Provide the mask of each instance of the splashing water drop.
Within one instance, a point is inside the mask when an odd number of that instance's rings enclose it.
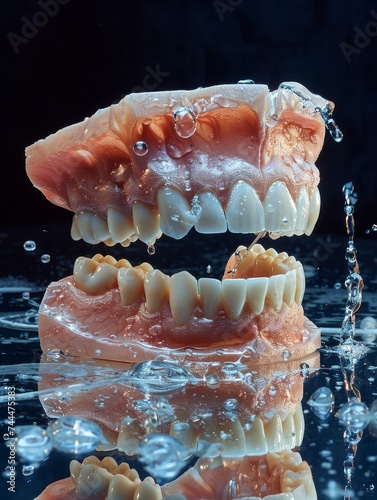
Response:
[[[174,127],[177,134],[182,138],[188,138],[192,136],[195,132],[197,123],[196,117],[193,110],[189,108],[183,106],[179,106],[173,113],[174,121]]]
[[[133,146],[133,150],[136,155],[140,156],[144,156],[148,151],[148,144],[143,141],[137,141]]]
[[[54,447],[58,450],[63,452],[80,454],[83,453],[89,453],[95,450],[104,439],[103,436],[102,431],[97,424],[87,419],[71,416],[64,416],[50,423],[47,429],[47,433],[51,439]]]
[[[51,258],[49,254],[43,254],[41,257],[41,262],[44,263],[49,263],[51,259]]]
[[[229,412],[234,412],[238,410],[238,405],[239,407],[238,400],[234,398],[229,398],[223,403],[223,407],[224,411]]]
[[[321,387],[312,394],[307,403],[310,407],[312,412],[321,420],[326,420],[333,411],[334,403],[334,397],[332,391],[327,387]]]
[[[127,373],[127,375],[131,384],[144,392],[155,392],[157,393],[166,392],[184,387],[187,383],[196,381],[196,379],[186,370],[180,366],[172,363],[152,360],[154,361],[144,361],[133,366]]]
[[[356,434],[359,431],[364,429],[368,424],[369,419],[368,412],[368,407],[363,403],[354,399],[347,403],[342,406],[338,413],[339,420],[342,424]]]
[[[51,451],[53,446],[51,441],[45,430],[38,426],[30,425],[28,426],[24,426],[16,427],[17,439],[16,449],[19,456],[25,460],[37,462],[44,460],[48,456]]]
[[[25,476],[29,476],[33,474],[34,472],[34,466],[32,465],[24,465],[22,468],[22,474]]]
[[[31,240],[28,240],[24,242],[23,247],[26,251],[30,252],[36,250],[36,245],[35,241]]]
[[[152,244],[148,244],[147,247],[147,253],[150,255],[154,255],[156,251],[155,248],[156,247]]]

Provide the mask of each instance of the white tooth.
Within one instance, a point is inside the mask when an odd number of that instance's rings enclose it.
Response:
[[[283,303],[283,295],[285,284],[286,278],[284,274],[278,274],[280,275],[271,276],[268,280],[268,287],[267,291],[266,300],[272,307],[276,312],[280,311]]]
[[[242,279],[226,279],[222,281],[222,292],[223,306],[227,315],[230,319],[235,320],[239,318],[242,312],[245,303],[246,295],[246,280]]]
[[[257,315],[262,312],[265,304],[265,300],[269,282],[269,279],[266,277],[260,277],[258,278],[250,278],[246,280],[246,300],[250,307],[253,313]]]
[[[309,236],[312,232],[317,221],[319,215],[320,209],[320,193],[318,188],[317,186],[314,190],[310,200],[309,207],[309,215],[307,225],[305,229],[305,234]]]
[[[303,298],[305,290],[305,276],[303,268],[300,262],[297,266],[295,269],[296,271],[296,283],[295,302],[300,305],[301,305]]]
[[[283,431],[281,418],[279,414],[275,414],[269,422],[265,426],[265,434],[269,452],[278,452],[284,449],[283,436]]]
[[[108,490],[109,482],[112,476],[107,470],[103,468],[96,465],[91,464],[87,464],[82,466],[82,468],[76,483],[76,494],[81,496],[85,498],[90,498],[90,496],[95,496],[96,494],[103,493]]]
[[[81,240],[82,238],[82,236],[78,226],[77,219],[77,214],[74,214],[72,222],[71,231],[71,238],[75,241]]]
[[[288,414],[285,419],[282,423],[284,439],[284,449],[290,449],[294,448],[297,444],[296,443],[296,438],[294,421],[293,416],[292,414]]]
[[[219,311],[221,306],[222,300],[221,289],[222,291],[221,281],[211,278],[200,278],[198,281],[199,296],[200,303],[203,311],[204,317],[208,319],[212,319],[216,316]]]
[[[262,420],[258,417],[255,417],[253,422],[245,424],[245,430],[246,452],[248,456],[254,456],[264,455],[268,452],[268,448]]]
[[[134,500],[160,500],[163,498],[162,496],[160,487],[156,484],[154,485],[145,480],[138,485],[134,496]]]
[[[122,304],[126,306],[130,305],[137,301],[142,294],[144,289],[143,280],[143,272],[134,268],[125,268],[123,267],[119,268],[117,277],[121,300]]]
[[[296,442],[296,446],[301,446],[304,434],[304,432],[305,422],[301,403],[299,403],[297,408],[293,416],[295,428]]]
[[[293,303],[295,298],[296,288],[296,279],[297,281],[296,273],[296,269],[292,269],[285,274],[286,280],[284,290],[283,298],[284,302],[288,304],[290,307]]]
[[[229,418],[220,426],[220,436],[221,452],[222,456],[227,457],[241,457],[245,456],[246,452],[246,447],[245,434],[241,424],[237,418],[233,419]]]
[[[115,242],[120,243],[130,238],[135,232],[134,225],[133,227],[132,219],[120,210],[113,207],[109,207],[107,213],[108,225],[110,238]]]
[[[314,482],[312,478],[313,477],[310,477],[310,481],[308,477],[308,479],[304,484],[306,495],[306,497],[301,497],[297,500],[301,500],[301,498],[305,498],[305,500],[317,500],[317,494]]]
[[[199,233],[208,234],[227,232],[227,225],[225,215],[221,205],[217,197],[210,192],[199,193],[198,197],[202,212],[199,221],[195,224],[195,228]]]
[[[169,434],[185,445],[189,450],[194,451],[196,450],[198,436],[195,427],[194,427],[187,411],[183,409],[177,408],[175,411],[175,415],[171,425]]]
[[[305,488],[306,487],[302,484],[300,485],[292,491],[293,499],[296,500],[308,500],[309,498],[307,495]]]
[[[71,478],[75,485],[80,473],[82,468],[82,464],[76,460],[72,460],[70,463],[69,467],[70,473]]]
[[[193,313],[198,303],[198,294],[197,281],[191,274],[186,271],[182,271],[172,276],[170,280],[169,300],[172,317],[176,326],[182,326],[187,324]]]
[[[309,214],[309,200],[308,196],[307,189],[303,187],[300,191],[298,197],[296,201],[297,216],[296,227],[296,231],[305,231],[307,225]]]
[[[108,491],[107,500],[133,500],[135,491],[137,486],[134,481],[132,481],[128,478],[122,474],[115,474],[110,481]]]
[[[159,188],[157,192],[157,202],[160,215],[160,224],[162,232],[167,235],[176,239],[180,239],[184,237],[199,219],[201,213],[194,214],[191,206],[184,196],[178,191],[177,189],[165,186]]]
[[[133,201],[132,208],[133,224],[138,238],[145,243],[153,245],[156,239],[161,236],[160,223],[160,217],[157,209],[158,208],[140,201]]]
[[[146,300],[146,308],[150,314],[154,314],[159,310],[164,300],[168,295],[169,291],[169,287],[170,277],[164,274],[158,270],[153,270],[146,272],[144,279],[144,288]]]
[[[122,418],[119,428],[119,433],[117,442],[117,446],[118,450],[123,451],[126,455],[131,456],[136,455],[139,444],[144,437],[145,433],[145,430],[139,422],[138,419],[127,416]]]
[[[103,293],[116,287],[116,281],[117,269],[112,265],[105,262],[98,263],[97,261],[84,257],[78,257],[75,262],[73,273],[74,281],[79,288],[88,294],[93,295],[98,295]]]
[[[296,224],[297,214],[296,207],[285,183],[281,181],[277,181],[272,184],[268,190],[263,205],[264,205],[265,219],[265,229],[271,232],[285,232],[294,230]]]
[[[290,493],[282,493],[270,495],[263,497],[263,500],[294,500],[293,494],[289,492]],[[307,500],[303,498],[302,500]]]
[[[262,204],[258,196],[253,188],[247,182],[240,180],[232,188],[226,210],[225,211],[229,231],[236,233],[257,233],[263,231],[265,228],[265,218]]]
[[[109,237],[109,232],[107,222],[98,215],[88,211],[82,211],[76,214],[76,221],[77,227],[81,234],[84,241],[88,243],[95,244],[108,239]]]

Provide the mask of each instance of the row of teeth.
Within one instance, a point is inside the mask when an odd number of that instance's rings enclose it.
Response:
[[[211,192],[203,192],[193,197],[190,204],[186,197],[173,187],[163,186],[157,190],[157,206],[134,200],[132,207],[132,215],[128,215],[116,208],[110,206],[107,210],[106,219],[91,211],[83,210],[74,215],[71,231],[71,235],[74,240],[83,240],[92,244],[103,242],[109,246],[119,243],[125,247],[138,239],[151,246],[163,233],[176,239],[183,238],[193,226],[200,233],[208,234],[229,232],[246,234],[267,231],[274,235],[284,234],[288,236],[305,234],[310,235],[318,218],[320,207],[320,197],[318,187],[313,192],[310,199],[306,188],[301,188],[295,203],[286,185],[283,181],[274,182],[268,190],[262,203],[253,187],[246,181],[238,180],[231,190],[225,212],[218,198]]]
[[[209,443],[220,443],[222,457],[260,456],[272,452],[280,452],[284,450],[289,450],[301,445],[304,433],[304,419],[301,402],[294,413],[288,413],[284,421],[279,414],[275,414],[269,422],[264,423],[260,417],[255,417],[252,421],[242,424],[238,418],[233,416],[225,421],[217,421],[212,417],[203,420],[200,428],[196,428],[192,422],[187,411],[183,409],[177,409],[170,427],[170,434],[195,453],[200,440]],[[138,420],[126,417],[121,420],[116,448],[131,457],[137,453],[138,437],[144,433]],[[155,432],[155,429],[151,427],[151,432]],[[148,427],[144,431],[148,433]]]
[[[245,279],[231,278],[222,281],[211,278],[201,278],[197,281],[189,272],[183,271],[169,277],[147,263],[133,267],[125,258],[118,261],[112,257],[98,254],[91,259],[84,257],[77,258],[74,267],[74,280],[79,289],[90,295],[99,295],[118,286],[122,305],[130,306],[144,297],[146,310],[151,314],[158,312],[164,302],[168,300],[173,320],[176,325],[186,325],[194,313],[195,309],[199,306],[205,319],[214,319],[222,309],[230,320],[237,320],[245,308],[258,316],[266,305],[279,313],[285,302],[289,307],[295,302],[300,305],[304,294],[305,278],[302,265],[292,257],[288,257],[285,252],[279,254],[273,249],[266,250],[260,245],[254,245],[248,256],[256,255],[257,277]]]

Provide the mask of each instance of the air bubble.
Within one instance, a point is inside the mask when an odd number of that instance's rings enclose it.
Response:
[[[24,465],[22,468],[22,474],[25,476],[29,476],[33,474],[34,472],[34,466],[32,465]]]
[[[287,360],[291,357],[291,353],[288,349],[284,349],[282,353],[282,358],[285,362]]]
[[[19,456],[25,460],[37,462],[44,460],[49,454],[52,449],[52,442],[44,429],[38,426],[31,425],[29,426],[24,426],[16,427],[17,439],[16,449]]]
[[[310,407],[312,412],[321,420],[326,420],[329,416],[333,410],[334,404],[334,397],[332,391],[327,387],[321,387],[312,394],[307,403]]]
[[[338,282],[334,284],[334,288],[338,290],[342,288],[342,284]]]
[[[30,252],[35,250],[36,248],[36,243],[32,240],[28,240],[24,242],[23,247],[26,251]]]
[[[43,254],[41,257],[41,262],[44,263],[49,263],[51,259],[51,258],[49,254]]]
[[[133,149],[134,153],[139,156],[144,156],[148,151],[148,144],[143,141],[138,141],[134,144]]]
[[[48,425],[47,432],[55,448],[59,451],[78,454],[85,453],[89,453],[94,451],[104,439],[100,427],[95,423],[87,419],[71,416],[63,416]]]
[[[182,138],[189,138],[195,133],[197,124],[196,117],[192,109],[181,106],[173,112],[174,122],[174,127],[177,134]]]
[[[238,400],[234,398],[229,398],[223,403],[223,407],[224,411],[229,412],[234,412],[238,410]]]
[[[147,253],[150,255],[154,255],[156,250],[155,251],[155,246],[152,244],[148,244],[147,249]]]
[[[205,377],[206,386],[213,389],[219,387],[220,383],[219,377],[215,374],[207,374]]]
[[[28,292],[24,292],[22,293],[22,297],[24,300],[28,300],[30,297],[30,293]]]
[[[160,434],[148,434],[141,442],[138,447],[139,460],[143,463],[146,471],[154,477],[166,481],[177,476],[180,471],[186,464],[185,460],[188,455],[187,448],[179,441],[171,436]]]
[[[102,353],[101,349],[96,349],[95,352],[95,354],[97,357],[101,355]]]
[[[237,377],[238,373],[238,368],[234,363],[228,362],[226,364],[225,362],[221,369],[223,374],[226,379],[233,379]]]
[[[269,395],[274,396],[277,394],[277,390],[275,386],[271,386],[269,390]]]

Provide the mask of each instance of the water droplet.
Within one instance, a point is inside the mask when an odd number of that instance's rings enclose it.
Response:
[[[352,400],[342,406],[338,413],[338,417],[340,422],[346,427],[355,432],[359,431],[365,428],[368,424],[368,407],[363,403],[356,400]]]
[[[143,141],[138,141],[134,144],[133,149],[134,153],[139,156],[144,156],[148,151],[148,144]]]
[[[338,282],[334,284],[334,288],[337,289],[337,290],[342,288],[342,284]]]
[[[312,394],[307,403],[310,407],[312,412],[321,420],[326,420],[329,416],[333,410],[334,404],[334,397],[332,391],[327,387],[320,387]]]
[[[155,422],[155,425],[158,425],[171,422],[174,416],[174,410],[166,398],[162,397],[158,397],[150,400],[150,407],[148,411],[148,415],[150,416],[152,421]]]
[[[227,362],[223,364],[222,369],[221,369],[223,374],[226,379],[233,379],[237,377],[238,373],[238,368],[236,364],[229,362]]]
[[[36,243],[32,240],[28,240],[24,242],[23,247],[26,251],[34,251],[36,248]]]
[[[211,265],[207,265],[206,270],[207,274],[211,274],[212,270],[212,269]]]
[[[25,460],[37,462],[44,460],[49,454],[52,449],[52,442],[44,429],[38,426],[32,425],[27,426],[21,426],[16,428],[17,436],[17,440],[16,447],[18,455]]]
[[[52,359],[59,359],[61,357],[62,353],[59,349],[50,349],[52,350],[48,350],[46,354],[47,358]]]
[[[366,231],[365,229],[365,234],[368,234],[366,235],[370,234],[370,230],[368,228]]]
[[[377,230],[377,224],[373,224],[372,229],[372,231],[376,232]]]
[[[28,292],[24,292],[22,293],[22,297],[24,300],[28,300],[30,297],[30,293]]]
[[[300,365],[301,371],[301,375],[304,379],[305,378],[310,374],[310,368],[308,364],[306,363],[302,363]]]
[[[29,476],[33,474],[34,472],[34,466],[32,465],[24,465],[22,468],[22,474],[25,476]]]
[[[98,356],[100,356],[102,353],[101,349],[96,349],[95,351],[95,355]]]
[[[237,411],[238,407],[238,400],[234,398],[230,398],[225,401],[224,400],[223,407],[224,411],[228,412],[232,412]]]
[[[133,386],[144,392],[153,392],[157,393],[162,392],[166,392],[184,387],[188,382],[196,380],[189,372],[180,366],[172,363],[159,361],[144,361],[133,366],[127,373],[129,379]]]
[[[149,410],[150,406],[150,405],[149,401],[145,400],[135,400],[132,404],[134,408],[138,411],[145,413]]]
[[[51,258],[49,254],[43,254],[41,257],[41,262],[44,263],[49,263],[51,259]]]
[[[282,353],[282,359],[286,361],[287,360],[291,357],[291,353],[288,349],[284,349]]]
[[[271,386],[269,390],[269,394],[272,396],[275,396],[277,394],[277,390],[275,386]]]
[[[282,219],[282,223],[284,224],[288,223],[288,218],[287,217],[283,217]]]
[[[147,249],[147,253],[150,255],[154,255],[156,250],[155,251],[155,246],[152,244],[148,244]]]
[[[59,451],[70,453],[75,453],[79,454],[84,453],[89,453],[95,450],[104,439],[100,427],[95,423],[87,419],[71,416],[65,416],[55,420],[48,425],[47,432],[50,437],[54,447]]]
[[[220,383],[219,377],[215,374],[212,374],[210,373],[205,376],[205,380],[207,387],[214,389],[218,387],[219,387]]]
[[[182,106],[177,108],[173,113],[175,125],[174,126],[176,133],[182,138],[189,138],[195,133],[196,129],[196,117],[192,109],[191,109]]]

